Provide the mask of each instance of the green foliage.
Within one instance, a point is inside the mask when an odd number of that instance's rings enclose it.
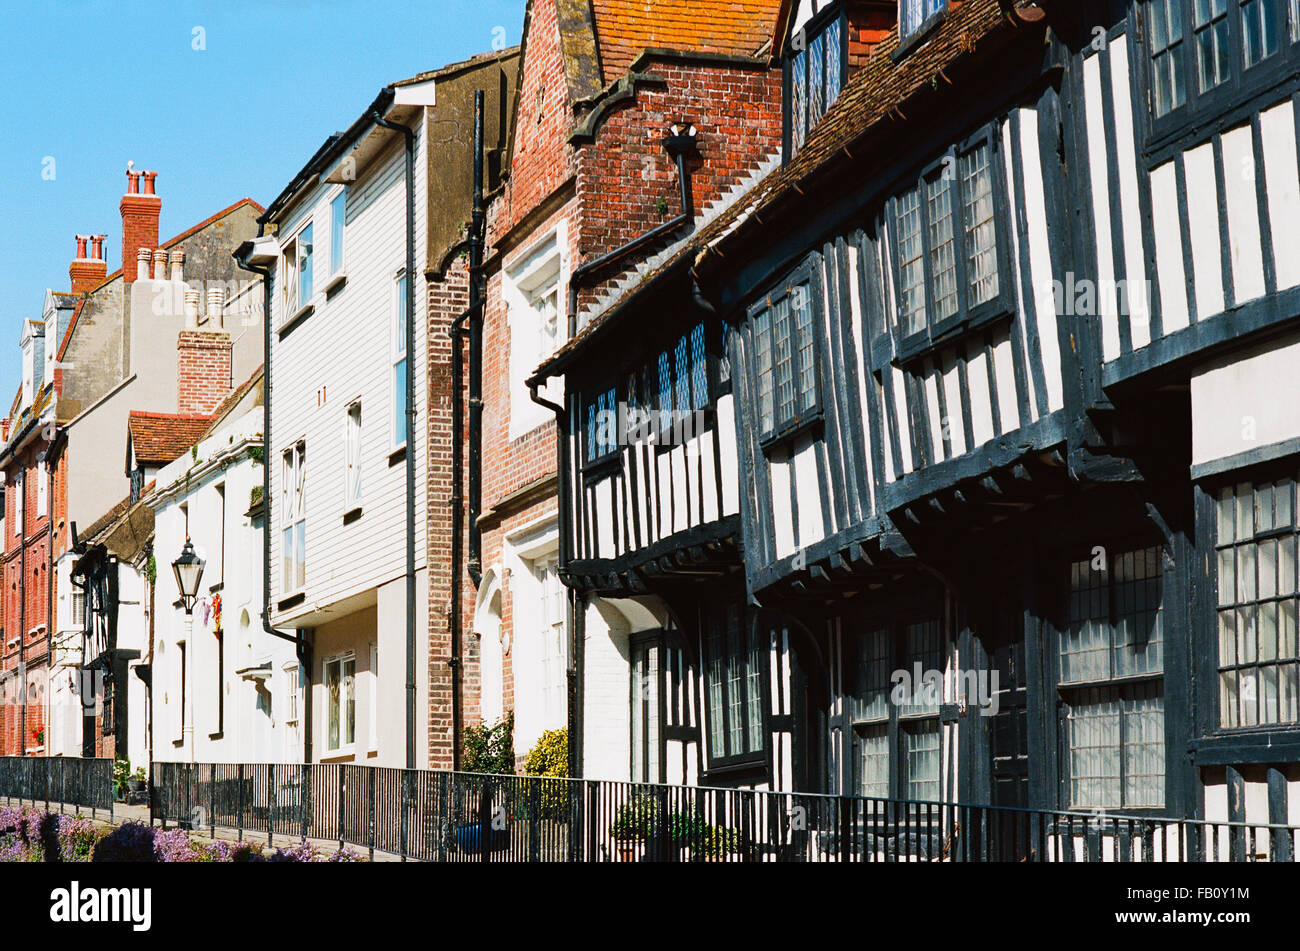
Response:
[[[250,509],[256,508],[263,501],[263,493],[264,487],[261,485],[254,485],[250,493]]]
[[[157,565],[154,553],[151,550],[146,561],[145,571],[148,582],[152,586],[156,584],[157,572]]]
[[[260,445],[254,445],[249,447],[248,454],[251,459],[260,465],[264,460],[264,446]]]
[[[693,838],[690,843],[692,860],[717,859],[732,854],[740,853],[743,849],[741,836],[736,830],[716,825],[705,825]]]
[[[668,206],[667,200],[663,197],[659,197],[656,201],[655,206],[656,210],[660,216],[667,214]]]
[[[567,728],[544,731],[525,759],[523,770],[525,775],[534,776],[568,777],[568,739]]]
[[[465,728],[463,736],[463,752],[461,765],[462,771],[514,775],[513,729],[513,711],[496,724]]]
[[[663,825],[663,810],[658,798],[651,793],[634,792],[630,801],[618,807],[610,831],[612,837],[619,841],[635,841],[650,837],[658,834]]]
[[[112,784],[114,792],[121,797],[125,797],[128,789],[128,781],[131,771],[129,762],[126,757],[119,757],[115,759],[112,771]]]

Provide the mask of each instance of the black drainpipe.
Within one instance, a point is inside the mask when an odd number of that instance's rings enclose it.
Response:
[[[415,452],[416,441],[415,422],[414,362],[416,357],[414,328],[416,319],[415,298],[415,134],[408,126],[386,120],[376,108],[370,116],[377,125],[402,134],[405,139],[405,171],[407,199],[406,276],[406,345],[407,365],[405,398],[407,439],[406,456],[406,758],[406,769],[416,769],[415,725],[416,721],[416,658],[415,523]]]
[[[247,242],[232,254],[242,269],[257,274],[262,278],[264,302],[263,312],[264,338],[263,399],[264,408],[263,445],[263,603],[261,615],[263,630],[271,635],[294,643],[299,662],[306,675],[307,684],[304,690],[303,725],[303,763],[310,763],[312,758],[311,646],[304,634],[291,635],[276,629],[270,624],[271,572],[271,546],[270,523],[271,504],[270,477],[272,453],[271,419],[272,415],[271,281],[270,268],[248,263],[247,257],[251,250],[251,242]],[[258,238],[263,237],[265,224],[259,220]]]
[[[478,522],[481,508],[482,314],[484,299],[482,284],[482,262],[485,240],[485,215],[483,189],[483,151],[484,95],[481,89],[475,92],[475,109],[473,151],[473,200],[472,219],[467,244],[469,252],[469,308],[452,322],[448,332],[452,340],[453,433],[452,512],[452,541],[451,656],[448,661],[452,678],[452,748],[453,770],[459,771],[461,764],[462,682],[463,678],[461,648],[464,620],[460,579],[464,522],[461,488],[463,470],[461,433],[464,413],[461,388],[462,360],[461,342],[466,332],[463,325],[468,320],[469,348],[469,495],[468,506],[469,550],[466,571],[477,590],[482,578],[481,531]]]
[[[578,290],[590,277],[634,252],[672,234],[680,228],[693,225],[694,215],[691,178],[686,159],[697,153],[697,138],[693,126],[683,131],[675,125],[672,133],[661,141],[665,149],[675,161],[678,173],[681,211],[678,215],[609,252],[574,269],[569,276],[567,312],[568,339],[573,339],[577,333]],[[572,633],[572,661],[569,671],[569,774],[574,777],[582,777],[585,685],[585,614],[581,593],[570,586],[566,609],[566,629]],[[539,395],[540,379],[529,380],[530,399],[555,413],[557,428],[557,456],[559,504],[559,574],[567,582],[571,553],[569,445],[569,428],[565,408]]]
[[[569,276],[568,310],[568,335],[571,340],[577,333],[578,288],[591,276],[635,251],[675,232],[679,228],[693,223],[694,213],[690,171],[686,160],[697,152],[697,139],[692,126],[686,132],[678,134],[674,125],[674,134],[663,137],[662,143],[665,149],[675,160],[678,172],[681,212],[676,216],[609,252],[574,269]]]

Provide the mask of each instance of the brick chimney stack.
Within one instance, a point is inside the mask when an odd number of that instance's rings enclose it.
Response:
[[[230,334],[223,330],[191,329],[187,327],[179,332],[177,344],[178,412],[182,414],[210,415],[231,392],[231,368],[232,346]],[[213,326],[211,310],[212,302],[210,297],[209,325]]]
[[[76,235],[76,259],[69,265],[69,272],[72,294],[80,294],[98,285],[104,278],[107,272],[106,263],[103,259],[103,245],[106,235]]]
[[[128,162],[127,176],[128,188],[120,203],[122,222],[122,266],[125,282],[132,284],[138,277],[138,252],[142,249],[155,249],[159,243],[159,223],[161,200],[155,193],[155,180],[158,173],[151,171],[134,171]]]

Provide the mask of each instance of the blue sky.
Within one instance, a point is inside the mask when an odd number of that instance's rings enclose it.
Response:
[[[345,129],[387,83],[494,48],[519,43],[525,0],[225,0],[210,2],[134,0],[0,0],[0,117],[5,143],[0,155],[0,373],[0,398],[6,406],[20,379],[19,337],[22,318],[39,316],[46,288],[67,291],[76,233],[106,233],[109,272],[120,266],[119,198],[126,189],[125,163],[157,171],[162,206],[160,236],[164,241],[246,195],[267,205],[331,132]]]

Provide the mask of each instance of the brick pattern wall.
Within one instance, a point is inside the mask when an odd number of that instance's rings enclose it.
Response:
[[[466,310],[469,304],[467,263],[463,258],[450,267],[442,279],[431,279],[426,283],[428,324],[428,412],[427,467],[428,477],[427,530],[429,585],[429,696],[428,725],[430,768],[449,769],[452,765],[452,736],[451,609],[453,580],[451,570],[453,495],[452,471],[453,463],[452,399],[454,394],[452,369],[453,343],[448,333],[452,321]],[[464,656],[463,671],[474,683],[472,711],[477,714],[477,659]],[[468,418],[466,343],[460,340],[463,362],[460,382],[466,423]],[[473,589],[462,569],[462,604],[473,604]],[[468,528],[462,526],[462,550],[467,552]],[[464,690],[467,714],[471,711],[470,690]],[[468,484],[462,472],[462,506]],[[462,654],[466,655],[470,637],[462,638]],[[468,618],[462,630],[469,631]]]
[[[158,197],[135,194],[127,194],[122,197],[120,204],[122,223],[122,267],[124,280],[128,283],[137,280],[137,253],[140,248],[156,249],[159,245],[159,224],[161,201]]]
[[[217,331],[182,330],[178,336],[177,354],[178,396],[178,412],[184,414],[210,415],[230,392],[231,374],[231,345],[229,333]]]

